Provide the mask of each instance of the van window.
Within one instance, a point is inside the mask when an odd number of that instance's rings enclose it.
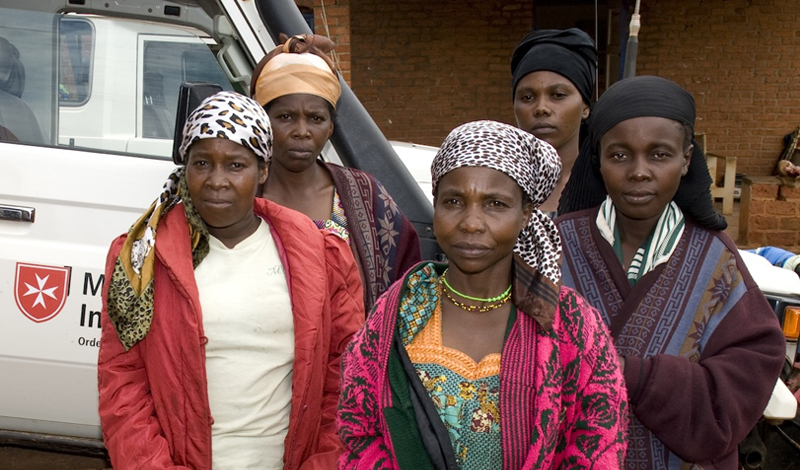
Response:
[[[33,144],[52,144],[54,139],[56,99],[56,79],[54,41],[54,26],[55,20],[54,15],[0,8],[0,140]]]
[[[25,144],[52,146],[117,155],[132,155],[171,159],[179,86],[184,81],[214,82],[227,91],[232,89],[213,52],[218,46],[206,33],[187,27],[130,19],[78,14],[56,14],[0,8],[0,140]]]
[[[93,43],[94,38],[92,24],[88,21],[75,18],[63,18],[60,23],[60,32],[59,97],[59,101],[62,106],[78,106],[84,104],[89,98],[91,86]]]
[[[175,118],[174,114],[177,107],[179,86],[184,81],[212,82],[221,85],[226,91],[234,91],[208,47],[197,38],[170,39],[163,38],[159,40],[144,40],[142,99],[142,138],[172,139],[174,130]]]

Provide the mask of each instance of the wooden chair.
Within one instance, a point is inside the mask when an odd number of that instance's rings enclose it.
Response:
[[[696,133],[695,138],[700,144],[705,153],[707,164],[712,180],[710,188],[711,194],[713,199],[722,198],[722,214],[729,215],[733,213],[734,194],[736,169],[736,157],[725,156],[707,151],[705,133]],[[717,168],[720,161],[724,163],[724,173],[722,185],[717,184]]]

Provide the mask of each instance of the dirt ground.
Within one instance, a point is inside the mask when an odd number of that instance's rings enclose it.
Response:
[[[0,446],[0,470],[92,470],[111,469],[111,465],[106,459],[35,450],[12,446]]]

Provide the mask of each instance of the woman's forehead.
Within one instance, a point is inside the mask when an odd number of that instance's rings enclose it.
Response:
[[[237,158],[247,156],[251,157],[256,160],[260,159],[252,150],[236,142],[226,138],[217,137],[198,140],[191,145],[188,151],[189,160],[194,156],[229,158]]]
[[[501,171],[485,166],[462,166],[452,170],[444,175],[441,179],[439,184],[442,191],[457,192],[465,191],[494,192],[499,192],[503,191],[510,192],[522,191],[522,189],[516,181],[508,175]]]
[[[684,138],[684,125],[680,122],[672,119],[656,116],[641,116],[622,121],[609,128],[601,138],[601,144],[608,143],[610,139],[616,142],[629,142],[655,139],[661,141],[674,139],[681,144]]]

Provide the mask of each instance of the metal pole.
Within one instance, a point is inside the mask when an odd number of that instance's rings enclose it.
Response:
[[[634,12],[629,25],[629,35],[626,48],[625,55],[623,78],[629,78],[635,76],[638,51],[638,35],[641,23],[639,12],[640,0],[637,0],[635,6]]]

